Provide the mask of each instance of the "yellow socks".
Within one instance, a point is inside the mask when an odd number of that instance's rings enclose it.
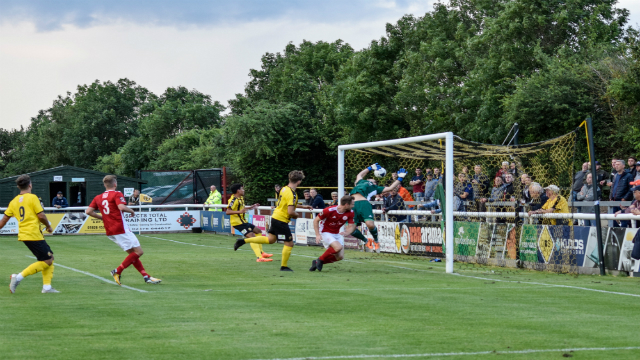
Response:
[[[260,258],[262,255],[262,245],[257,243],[250,243],[250,245],[256,256],[256,257]]]
[[[43,281],[43,285],[51,285],[52,277],[53,277],[54,265],[52,264],[42,271]]]
[[[49,265],[42,261],[38,261],[34,263],[33,263],[26,268],[26,269],[21,272],[22,276],[25,277],[35,274],[38,272],[42,272],[49,267]]]
[[[247,243],[254,244],[269,244],[269,242],[268,237],[264,236],[255,236],[257,237],[246,238],[243,240]]]
[[[283,267],[287,267],[289,257],[290,257],[292,249],[292,247],[286,246],[287,245],[283,246],[282,255],[282,259],[281,266]]]

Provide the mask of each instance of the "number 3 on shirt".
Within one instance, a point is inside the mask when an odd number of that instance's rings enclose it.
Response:
[[[108,200],[103,200],[102,205],[104,209],[104,214],[107,214],[107,216],[110,212]]]

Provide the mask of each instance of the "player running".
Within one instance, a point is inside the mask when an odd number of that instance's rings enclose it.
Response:
[[[276,208],[272,214],[268,237],[260,236],[237,240],[234,246],[234,251],[246,243],[272,244],[279,240],[284,241],[280,271],[294,271],[287,266],[294,243],[292,235],[288,224],[290,220],[298,218],[298,215],[295,210],[297,205],[298,199],[295,191],[305,177],[302,171],[295,170],[290,172],[288,176],[289,180],[288,185],[282,188],[278,194]],[[311,206],[299,206],[310,210]]]
[[[141,273],[145,282],[149,284],[158,284],[162,280],[150,276],[145,270],[139,258],[143,255],[143,251],[137,238],[130,230],[123,216],[123,211],[135,216],[135,211],[126,206],[126,202],[123,193],[116,191],[117,185],[117,177],[114,175],[108,175],[103,178],[103,183],[106,189],[104,193],[97,195],[93,200],[85,212],[90,216],[99,219],[103,221],[106,232],[108,238],[120,246],[128,255],[117,269],[111,270],[111,274],[118,285],[121,285],[121,275],[123,270],[132,265]],[[97,208],[101,214],[94,212]]]
[[[354,221],[354,213],[352,209],[354,205],[354,201],[353,197],[349,195],[345,195],[340,200],[339,205],[326,208],[314,218],[314,227],[316,235],[316,239],[322,242],[326,250],[317,260],[313,260],[310,271],[322,271],[324,265],[342,260],[344,256],[344,241],[343,234],[351,234],[356,228]],[[340,231],[341,227],[348,221],[349,225],[341,235]]]
[[[16,288],[25,277],[41,272],[43,277],[43,284],[42,293],[60,293],[56,289],[52,288],[51,283],[53,275],[54,267],[53,263],[54,259],[52,251],[44,238],[40,228],[40,223],[46,226],[47,232],[52,233],[53,231],[37,196],[31,193],[32,187],[31,178],[27,175],[21,175],[16,179],[16,183],[21,193],[11,201],[0,222],[0,230],[4,227],[11,217],[16,217],[19,223],[19,227],[18,240],[24,243],[36,258],[36,262],[30,265],[20,273],[10,275],[10,292],[15,294]]]
[[[402,168],[397,171],[398,178],[390,186],[384,187],[375,185],[369,180],[364,179],[370,171],[374,171],[382,168],[376,163],[361,171],[357,176],[354,187],[350,194],[355,198],[353,210],[355,214],[354,222],[357,226],[364,221],[374,239],[376,249],[379,249],[377,228],[375,227],[372,204],[367,199],[373,196],[387,192],[399,186],[407,174],[406,170]],[[365,243],[369,240],[357,229],[351,234]]]
[[[229,204],[226,210],[226,214],[230,216],[230,223],[234,228],[242,233],[245,238],[252,238],[258,235],[266,239],[268,237],[262,236],[261,230],[252,224],[247,222],[246,219],[245,214],[247,210],[252,210],[261,205],[257,204],[245,207],[244,198],[245,191],[242,184],[233,184],[230,188],[232,195],[229,199]],[[274,255],[263,252],[262,243],[249,243],[257,258],[256,262],[271,262],[274,260],[270,258]]]

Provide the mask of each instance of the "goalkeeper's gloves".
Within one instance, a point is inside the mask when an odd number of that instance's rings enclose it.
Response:
[[[366,168],[370,171],[374,171],[380,168],[381,168],[379,164],[378,163],[374,163],[376,164],[373,164]]]
[[[398,180],[402,182],[404,178],[407,174],[409,172],[403,168],[402,168],[398,170],[397,174],[398,176]]]

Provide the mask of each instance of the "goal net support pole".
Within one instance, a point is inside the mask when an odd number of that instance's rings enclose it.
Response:
[[[446,273],[453,273],[454,245],[453,203],[454,193],[454,167],[453,163],[454,153],[454,136],[452,132],[442,133],[390,140],[372,142],[355,144],[341,145],[338,148],[338,194],[344,194],[345,182],[345,151],[349,150],[380,147],[406,144],[445,139],[445,204],[445,237],[446,259]]]

